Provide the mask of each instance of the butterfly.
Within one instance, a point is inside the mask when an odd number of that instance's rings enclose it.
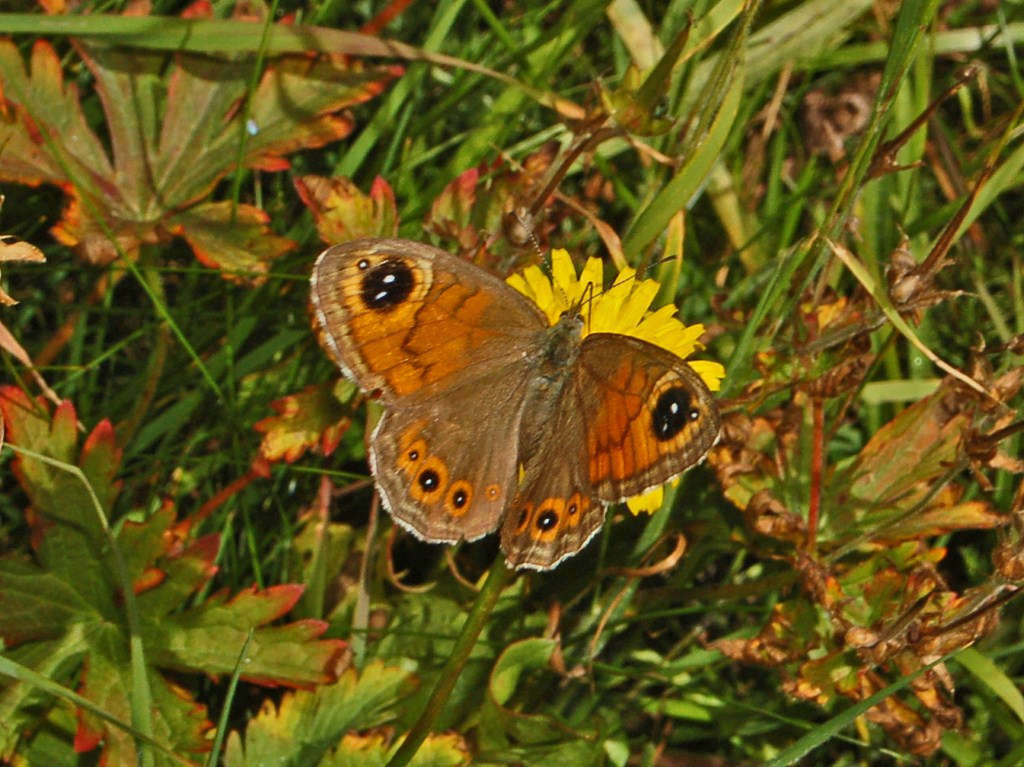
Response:
[[[612,333],[585,333],[583,306],[566,312],[552,324],[536,304],[497,277],[463,259],[429,245],[397,238],[368,238],[332,246],[319,255],[311,275],[311,305],[320,343],[346,376],[377,397],[385,409],[369,441],[369,461],[382,501],[397,523],[424,541],[453,543],[478,539],[500,528],[501,547],[510,566],[547,570],[583,549],[603,524],[606,506],[657,487],[702,460],[719,436],[720,417],[708,387],[686,362],[665,349],[634,337]]]

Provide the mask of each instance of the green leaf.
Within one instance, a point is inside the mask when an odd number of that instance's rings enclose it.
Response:
[[[395,707],[416,687],[417,682],[407,670],[374,660],[359,674],[350,667],[335,683],[322,686],[311,692],[301,691],[286,694],[277,706],[268,700],[258,715],[250,721],[243,736],[234,731],[228,739],[224,762],[227,767],[239,767],[250,764],[270,764],[301,767],[319,764],[345,733],[377,727],[394,719],[396,715]],[[345,764],[345,761],[329,761],[328,764]],[[344,753],[344,743],[337,748]]]
[[[968,647],[961,651],[956,657],[957,662],[970,672],[977,680],[985,685],[1007,705],[1014,713],[1020,721],[1024,722],[1024,699],[1016,683],[1000,668],[991,659],[974,648]]]
[[[171,752],[198,757],[208,747],[206,710],[162,675],[161,669],[221,676],[233,670],[248,633],[255,626],[242,677],[270,684],[308,685],[331,680],[343,642],[319,639],[327,624],[307,620],[280,626],[266,626],[289,611],[302,593],[301,586],[283,585],[261,591],[252,589],[230,598],[223,592],[193,606],[190,601],[215,572],[214,561],[219,547],[216,535],[188,542],[189,521],[179,522],[168,504],[143,521],[125,521],[110,542],[95,506],[108,515],[117,499],[120,452],[108,422],[101,422],[77,449],[76,413],[69,403],[62,404],[51,417],[46,407],[11,386],[0,389],[0,408],[11,444],[34,454],[18,453],[11,466],[32,506],[27,515],[32,531],[34,558],[11,554],[0,558],[0,633],[7,656],[27,671],[0,686],[0,721],[20,723],[27,707],[53,701],[39,695],[28,674],[34,673],[65,683],[74,677],[91,708],[81,715],[74,745],[81,751],[101,746],[108,764],[128,764],[136,761],[135,733],[110,722],[138,722],[134,691],[140,671],[149,686],[151,734]],[[124,609],[123,589],[114,574],[121,568],[135,595],[138,632],[134,637]],[[12,726],[0,728],[0,755],[11,755],[17,746],[21,730]],[[137,654],[129,647],[134,640],[146,650]],[[134,667],[136,659],[144,657],[150,665]]]
[[[629,261],[634,262],[639,252],[664,231],[673,215],[687,205],[707,178],[726,141],[738,112],[743,89],[744,79],[742,66],[737,66],[712,122],[706,133],[671,181],[664,186],[650,203],[638,216],[623,239],[623,249]]]
[[[496,663],[489,682],[489,691],[492,698],[498,705],[505,705],[513,694],[523,672],[528,670],[547,668],[552,654],[558,645],[553,639],[534,638],[521,641],[507,647]]]

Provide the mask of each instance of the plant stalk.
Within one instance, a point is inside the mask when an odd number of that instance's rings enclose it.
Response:
[[[399,748],[387,763],[387,767],[406,767],[415,755],[438,718],[452,691],[500,594],[511,579],[513,572],[506,566],[503,555],[499,553],[454,645],[452,655],[442,669],[437,682],[422,712]]]

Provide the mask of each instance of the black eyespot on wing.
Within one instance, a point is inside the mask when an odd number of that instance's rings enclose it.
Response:
[[[360,284],[361,290],[360,294],[362,302],[369,309],[381,312],[387,312],[404,302],[413,291],[415,279],[412,270],[406,262],[398,259],[388,259],[370,269],[363,276]]]
[[[660,394],[652,410],[652,416],[654,436],[659,440],[664,441],[672,439],[690,422],[699,419],[699,411],[692,407],[692,399],[689,391],[680,385],[668,389]]]
[[[536,522],[537,528],[542,531],[547,531],[555,527],[558,521],[558,514],[554,510],[548,509],[541,512],[538,516]]]
[[[440,482],[440,478],[437,472],[432,469],[427,469],[419,474],[417,480],[421,488],[425,493],[429,493],[435,490],[438,486]]]

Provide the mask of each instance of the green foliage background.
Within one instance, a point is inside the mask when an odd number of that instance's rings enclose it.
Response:
[[[203,194],[219,202],[202,242],[171,237],[181,220],[161,210],[162,234],[96,263],[50,237],[66,202],[57,186],[4,183],[0,230],[40,246],[46,265],[3,264],[4,288],[21,302],[0,317],[84,428],[47,443],[48,416],[37,415],[37,451],[81,467],[89,482],[122,483],[102,494],[108,532],[81,490],[45,494],[23,474],[79,485],[6,448],[0,456],[0,612],[8,605],[0,679],[18,727],[0,725],[3,758],[41,764],[94,764],[100,748],[74,753],[76,690],[130,729],[106,725],[108,754],[130,760],[147,733],[183,758],[239,764],[383,764],[421,712],[497,550],[493,541],[460,547],[455,578],[443,550],[392,534],[388,517],[372,518],[363,444],[365,410],[316,345],[306,314],[309,269],[323,242],[292,180],[312,175],[348,178],[366,196],[379,176],[394,190],[399,234],[456,248],[466,232],[498,233],[502,201],[537,189],[506,174],[554,140],[566,147],[598,117],[617,129],[570,167],[558,190],[616,231],[626,260],[651,269],[684,319],[710,327],[707,356],[728,366],[721,404],[731,424],[725,454],[683,477],[668,513],[636,518],[615,510],[598,541],[553,573],[518,577],[498,600],[417,764],[678,764],[717,758],[724,764],[1018,764],[1024,761],[1020,581],[1019,383],[1023,321],[1021,198],[1024,7],[1017,3],[719,2],[411,3],[377,34],[415,50],[380,48],[330,33],[358,29],[390,5],[325,2],[274,4],[270,16],[322,29],[304,37],[279,24],[241,23],[222,2],[204,27],[126,15],[124,3],[89,4],[70,15],[44,16],[29,2],[0,14],[0,29],[25,61],[38,38],[54,45],[65,82],[77,86],[85,122],[109,146],[109,112],[73,38],[152,75],[134,107],[163,104],[170,51],[186,50],[230,75],[239,110],[256,109],[260,74],[286,52],[344,50],[364,68],[400,63],[405,72],[345,107],[352,131],[320,146],[279,146],[248,162],[244,143],[210,155],[225,168]],[[24,512],[28,506],[59,521],[63,502],[74,506],[84,539],[104,571],[112,606],[97,624],[109,631],[131,706],[109,710],[92,692],[76,648],[59,667],[40,668],[10,612],[24,564],[53,569],[31,536],[54,533]],[[169,625],[216,614],[236,632],[280,617],[277,634],[310,646],[304,662],[322,672],[338,638],[347,648],[323,686],[274,666],[274,680],[314,687],[297,694],[246,682],[244,668],[161,653],[118,596],[187,560],[194,571],[170,605]],[[158,674],[182,688],[218,726],[196,743],[152,725],[138,679]],[[567,248],[577,260],[609,252],[592,221],[561,201],[541,210],[538,228],[546,246]],[[295,394],[310,419],[295,456],[266,458],[260,424]],[[183,556],[165,538],[118,576],[115,551],[174,520],[186,525]],[[942,379],[947,374],[892,324],[902,320],[931,352],[1003,396],[1005,408]],[[630,571],[666,555],[670,534],[685,533],[689,549],[673,567],[649,578]],[[901,248],[921,265],[939,250],[949,266],[925,273],[886,271]],[[449,185],[478,167],[477,208],[460,212]],[[38,386],[5,346],[6,382],[37,396]],[[905,136],[899,136],[971,66],[974,75]],[[858,131],[822,136],[838,124],[854,102],[865,106]],[[535,259],[529,249],[499,252],[491,268]],[[808,537],[806,522],[813,492],[821,495],[821,525]],[[176,761],[156,746],[141,749],[144,764]],[[161,1],[150,14],[177,17],[186,5]],[[327,460],[321,452],[328,423],[339,443]],[[33,640],[49,640],[66,626],[54,618]],[[891,691],[901,707],[868,714]],[[0,141],[0,169],[19,145]],[[354,218],[365,226],[390,224],[386,215]],[[828,328],[818,306],[845,318]],[[227,210],[252,209],[241,225]],[[255,585],[251,601],[229,601]],[[887,497],[879,475],[900,491]]]

